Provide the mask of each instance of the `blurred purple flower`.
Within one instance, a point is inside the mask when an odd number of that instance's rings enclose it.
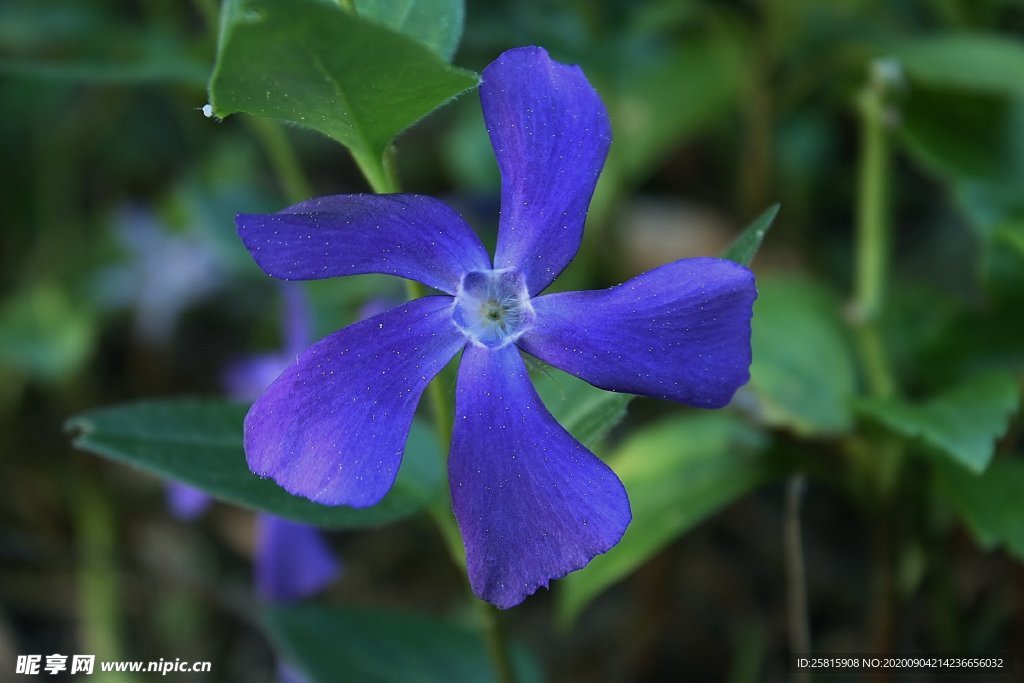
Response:
[[[287,602],[302,599],[318,592],[335,580],[341,571],[341,566],[318,531],[308,526],[266,514],[258,514],[257,551],[255,569],[257,592],[265,600],[272,602]]]
[[[751,271],[732,262],[708,258],[677,260],[608,290],[539,295],[572,260],[579,247],[587,208],[612,138],[604,105],[579,68],[553,62],[542,48],[508,50],[484,71],[480,92],[486,121],[502,175],[502,207],[496,253],[493,262],[471,228],[444,202],[418,195],[338,195],[307,201],[272,215],[239,215],[235,221],[246,248],[267,274],[284,279],[314,279],[378,271],[417,280],[444,293],[415,300],[334,333],[309,348],[256,400],[245,421],[245,447],[250,467],[259,475],[272,477],[287,490],[325,504],[365,507],[379,502],[394,482],[418,400],[429,381],[462,350],[449,469],[452,503],[465,543],[469,577],[475,594],[502,608],[513,606],[548,582],[580,567],[618,543],[632,517],[625,491],[613,472],[558,424],[541,402],[528,377],[520,349],[604,389],[652,396],[704,407],[722,407],[749,377],[751,312],[756,290]]]
[[[197,233],[175,232],[159,221],[152,211],[134,206],[123,206],[116,210],[113,219],[113,228],[116,239],[127,255],[125,262],[104,272],[99,284],[101,298],[109,305],[130,307],[134,310],[136,330],[140,337],[149,343],[158,344],[167,342],[173,333],[181,314],[191,306],[209,296],[224,283],[225,273],[214,245]]]
[[[204,492],[191,486],[178,482],[169,482],[166,487],[166,495],[168,507],[176,518],[185,521],[191,521],[196,519],[204,513],[213,500]]]

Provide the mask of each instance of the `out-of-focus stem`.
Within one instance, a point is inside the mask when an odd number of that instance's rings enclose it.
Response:
[[[97,659],[111,661],[124,659],[121,644],[117,566],[115,555],[114,515],[109,503],[88,479],[80,483],[76,492],[74,517],[78,549],[78,608],[80,617],[79,638],[83,652],[95,654]],[[137,679],[125,673],[123,680],[131,682]]]
[[[860,355],[871,394],[877,398],[886,398],[894,393],[895,386],[880,331],[880,324],[887,284],[890,243],[888,212],[888,184],[891,158],[887,130],[891,116],[887,109],[886,95],[895,77],[890,74],[894,67],[889,63],[877,62],[872,65],[872,75],[869,83],[862,91],[858,101],[861,124],[861,144],[857,204],[857,227],[854,296],[854,311]]]
[[[312,197],[312,190],[293,148],[281,124],[263,117],[251,116],[245,118],[250,128],[261,142],[289,202],[296,203]]]
[[[888,189],[891,160],[888,129],[893,118],[887,97],[900,80],[898,63],[878,59],[870,65],[869,78],[858,99],[861,128],[861,141],[857,201],[857,227],[854,296],[854,321],[860,358],[870,395],[877,399],[887,399],[895,393],[896,388],[880,328],[886,295],[890,253]],[[894,534],[887,511],[891,509],[891,490],[898,477],[902,455],[900,445],[882,439],[871,444],[879,496],[875,503],[874,520],[873,574],[870,615],[873,653],[882,656],[890,650],[893,633],[893,615],[896,599],[894,573]],[[889,672],[880,670],[872,675],[877,683],[889,680]]]
[[[478,601],[481,608],[481,618],[483,622],[483,629],[488,649],[495,671],[498,683],[516,683],[516,677],[512,667],[506,642],[499,618],[499,612],[494,606],[482,601]]]
[[[808,617],[808,608],[805,567],[803,554],[800,509],[806,481],[802,475],[794,475],[788,480],[786,488],[783,538],[786,581],[787,614],[791,655],[808,656],[811,652],[811,641]],[[793,683],[809,683],[811,679],[809,670],[800,670],[794,673]]]

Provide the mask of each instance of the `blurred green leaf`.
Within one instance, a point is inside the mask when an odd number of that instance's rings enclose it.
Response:
[[[915,38],[886,46],[891,54],[898,59],[911,79],[938,86],[1007,94],[1024,94],[1024,45],[1020,40],[993,34],[942,34]]]
[[[371,19],[408,36],[423,44],[447,61],[451,60],[458,46],[462,33],[465,9],[463,0],[355,0],[355,8],[359,16]]]
[[[905,437],[919,439],[946,457],[976,474],[984,472],[993,456],[995,442],[1007,429],[1010,416],[1015,412],[1020,400],[1020,390],[1018,384],[1010,375],[994,374],[974,378],[921,404],[909,404],[894,399],[884,400],[867,399],[858,403],[858,410]]]
[[[624,419],[629,403],[636,397],[631,394],[610,392],[595,388],[583,380],[549,366],[543,365],[533,376],[534,384],[545,405],[563,427],[588,448],[594,450],[611,429]]]
[[[1021,494],[1024,489],[1024,459],[1017,457],[997,458],[981,476],[970,473],[959,467],[948,466],[939,468],[938,489],[942,496],[952,502],[957,514],[965,523],[980,546],[987,550],[1003,546],[1019,558],[1024,559],[1024,498]]]
[[[594,558],[588,566],[561,580],[558,591],[560,619],[564,625],[573,622],[586,605],[603,591],[629,574],[672,541],[729,503],[782,472],[779,465],[762,454],[763,436],[728,413],[717,412],[670,418],[634,433],[606,460],[622,481],[629,495],[633,518],[621,542],[608,553]]]
[[[749,391],[756,400],[759,416],[766,424],[787,427],[802,435],[835,434],[847,430],[852,422],[850,402],[856,391],[855,366],[843,323],[839,317],[840,304],[821,284],[802,278],[761,277],[758,281],[759,292],[752,323],[752,348],[753,358]]]
[[[902,141],[913,159],[929,172],[945,182],[980,181],[999,186],[1019,187],[1024,180],[1024,98],[1007,98],[984,93],[968,93],[949,90],[915,87],[902,107]]]
[[[33,379],[53,382],[68,378],[84,363],[92,349],[96,332],[95,323],[88,310],[72,301],[63,288],[51,283],[42,283],[12,293],[8,299],[0,303],[0,367],[7,367],[16,373]]]
[[[299,667],[313,683],[405,683],[412,680],[421,683],[485,683],[497,680],[480,631],[457,624],[412,614],[361,608],[300,605],[272,607],[265,611],[264,620],[272,640],[287,661]],[[534,683],[543,679],[536,664],[521,648],[512,647],[511,658],[519,682]]]
[[[289,494],[269,479],[261,479],[248,470],[242,445],[244,417],[248,406],[215,399],[168,399],[123,405],[93,411],[71,418],[65,427],[75,433],[73,444],[77,448],[146,470],[156,475],[188,484],[226,501],[309,524],[337,528],[356,528],[376,526],[406,517],[426,507],[441,495],[443,478],[440,469],[442,459],[437,444],[430,431],[417,422],[413,423],[401,469],[393,488],[378,505],[362,509],[340,506],[323,506]]]
[[[679,141],[711,122],[734,103],[739,93],[743,71],[740,48],[729,34],[719,33],[712,36],[687,40],[670,52],[647,55],[635,61],[619,60],[612,85],[608,92],[617,144],[612,145],[609,163],[623,169],[626,176],[636,179],[652,171],[658,162],[675,148]]]
[[[395,136],[434,109],[477,84],[477,74],[450,66],[422,44],[368,20],[361,19],[324,0],[228,0],[224,6],[218,55],[210,87],[210,99],[214,114],[222,118],[238,111],[278,119],[318,130],[348,147],[360,163],[379,166],[382,153]]]
[[[1019,310],[1024,289],[1024,195],[1020,190],[1021,184],[999,186],[978,182],[960,182],[955,189],[956,202],[981,243],[981,258],[977,260],[979,273],[991,298],[1011,300],[1003,304]],[[1012,335],[1018,352],[1024,352],[1020,341],[1021,337],[1009,329],[1020,316],[1013,314],[1009,317],[997,316],[986,324],[991,328],[994,323],[1008,332],[1001,337]],[[991,337],[983,344],[987,354],[997,340]]]
[[[0,7],[0,75],[60,81],[113,84],[131,84],[162,81],[176,82],[202,87],[209,76],[209,65],[184,30],[177,31],[169,22],[126,22],[122,13],[90,3],[58,1],[32,2],[6,0]]]
[[[745,266],[749,266],[763,242],[765,235],[772,225],[780,208],[780,204],[774,204],[767,209],[750,224],[741,233],[726,250],[722,257]]]

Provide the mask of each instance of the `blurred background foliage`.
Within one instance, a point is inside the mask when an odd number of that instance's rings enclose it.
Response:
[[[661,0],[437,2],[410,3],[443,23],[434,35],[423,18],[389,26],[477,73],[505,48],[534,43],[583,68],[610,109],[615,141],[593,203],[581,254],[556,285],[568,289],[606,287],[671,259],[721,253],[743,225],[775,201],[783,208],[754,266],[759,280],[752,379],[726,412],[711,414],[648,401],[632,401],[625,421],[593,442],[628,485],[636,518],[621,547],[506,615],[505,626],[552,680],[784,680],[793,639],[792,542],[782,531],[801,500],[809,627],[815,652],[1024,653],[1024,455],[1017,412],[1024,361],[1024,8],[1020,0]],[[145,397],[220,394],[224,366],[241,355],[278,348],[279,291],[250,260],[234,234],[233,214],[276,211],[296,197],[369,190],[350,153],[316,132],[242,114],[222,121],[202,115],[216,53],[220,10],[215,0],[8,0],[0,6],[0,203],[0,446],[4,495],[0,501],[0,671],[20,652],[93,652],[109,658],[213,660],[216,680],[271,680],[274,659],[250,597],[251,515],[225,504],[194,526],[170,518],[158,479],[72,451],[61,424],[83,410]],[[372,633],[389,629],[364,607],[411,610],[464,622],[461,577],[427,520],[415,517],[386,527],[331,536],[347,571],[329,595]],[[416,124],[397,139],[395,168],[403,190],[447,198],[493,244],[499,175],[472,91]],[[401,300],[401,284],[363,276],[308,285],[318,337],[355,320],[369,300]],[[571,381],[548,375],[548,403],[610,427],[626,409],[577,392]],[[858,222],[885,222],[878,307],[865,311]],[[417,640],[427,627],[403,621],[399,631]],[[287,633],[293,614],[281,613],[270,630]],[[882,349],[883,372],[873,369],[872,343]],[[355,2],[357,11],[372,16],[381,3]]]

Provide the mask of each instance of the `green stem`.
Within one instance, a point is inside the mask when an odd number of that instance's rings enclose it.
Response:
[[[507,645],[498,621],[497,611],[484,601],[477,601],[481,610],[481,626],[498,683],[515,683],[515,677],[509,659]],[[394,148],[390,147],[382,156],[353,151],[353,157],[375,193],[399,193],[399,185],[394,158]],[[447,453],[450,446],[454,411],[451,401],[444,388],[445,374],[443,370],[427,387],[427,400],[430,406],[436,432],[442,447],[442,453]],[[465,550],[459,530],[447,497],[442,497],[429,511],[432,518],[443,538],[453,560],[461,570],[465,571]],[[408,279],[406,289],[409,300],[421,297],[427,293],[423,284]],[[443,466],[447,469],[447,459],[445,455]]]
[[[479,601],[481,612],[482,625],[488,649],[495,671],[498,683],[516,683],[516,678],[509,655],[499,617],[499,612],[495,607],[483,601]]]
[[[881,331],[881,324],[886,294],[890,255],[889,199],[888,188],[891,162],[888,129],[892,116],[887,97],[899,74],[894,64],[876,60],[870,66],[870,79],[858,98],[861,130],[857,207],[857,231],[854,294],[854,307],[857,344],[870,395],[877,399],[887,399],[895,393],[896,387]],[[901,446],[889,438],[868,441],[872,458],[870,464],[879,498],[874,503],[873,579],[870,602],[873,652],[882,655],[890,651],[892,641],[896,598],[894,572],[895,533],[891,523],[892,516],[878,511],[892,512],[893,492],[899,479],[903,459]],[[889,680],[888,672],[876,672],[877,683]]]
[[[96,655],[98,660],[122,660],[123,656],[119,617],[119,584],[115,551],[116,547],[114,514],[108,501],[89,480],[84,480],[76,490],[75,520],[79,559],[78,599],[80,638],[83,651]],[[125,677],[125,681],[136,681],[135,677]]]
[[[887,398],[894,393],[895,386],[881,335],[880,326],[888,274],[889,248],[888,195],[889,170],[891,162],[887,128],[888,111],[885,98],[887,87],[883,67],[874,64],[876,75],[860,95],[859,104],[862,131],[857,206],[856,271],[855,275],[854,298],[859,351],[871,394],[877,398]]]
[[[400,190],[394,160],[393,147],[387,150],[382,156],[370,152],[351,150],[354,160],[374,192],[380,194],[396,193]]]
[[[293,148],[285,132],[280,124],[270,119],[254,116],[244,117],[250,128],[261,142],[288,200],[296,203],[311,198],[313,194]]]

